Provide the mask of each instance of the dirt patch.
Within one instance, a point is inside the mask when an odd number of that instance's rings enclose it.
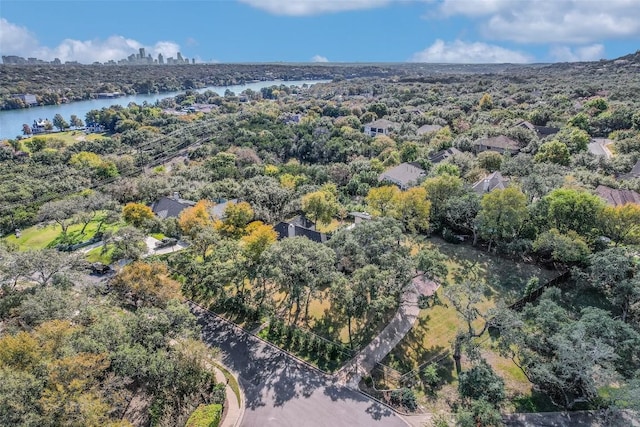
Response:
[[[133,426],[140,427],[147,426],[149,423],[149,408],[152,402],[149,397],[142,389],[138,388],[131,399],[123,415],[122,419],[130,422]]]

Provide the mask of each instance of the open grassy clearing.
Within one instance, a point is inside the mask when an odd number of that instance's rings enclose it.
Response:
[[[50,142],[59,141],[66,147],[70,146],[80,141],[88,141],[99,140],[105,138],[106,134],[94,133],[86,134],[81,130],[69,130],[69,131],[40,134],[26,138],[20,140],[26,152],[29,148],[24,144],[36,138],[40,138]]]
[[[16,238],[15,234],[4,238],[8,243],[17,245],[20,251],[41,249],[56,246],[61,238],[61,227],[56,224],[54,225],[36,225],[20,231],[20,237]],[[74,224],[70,226],[67,231],[67,241],[74,243],[78,243],[93,238],[97,230],[102,219],[99,213],[94,220],[89,223],[82,234],[79,232],[83,229],[83,224]],[[101,228],[102,232],[109,230],[115,230],[121,227],[123,224],[104,224]]]
[[[103,247],[92,248],[88,253],[87,251],[86,257],[87,261],[94,263],[95,262],[99,262],[106,265],[110,265],[113,261],[112,258],[113,252],[113,248],[109,248],[105,253],[102,253]]]

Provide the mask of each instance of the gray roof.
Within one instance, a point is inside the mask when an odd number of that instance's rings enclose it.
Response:
[[[163,197],[152,204],[151,209],[156,215],[162,219],[171,218],[177,218],[183,210],[196,204],[196,202],[179,198],[173,197]]]
[[[355,212],[351,212],[348,214],[355,218],[360,218],[366,220],[371,220],[372,218],[373,217],[369,214],[365,212],[361,212],[353,211]]]
[[[475,183],[472,187],[473,191],[480,195],[490,192],[496,189],[505,189],[508,185],[509,181],[505,178],[497,171],[496,171]]]
[[[559,128],[535,125],[527,121],[521,121],[514,126],[517,127],[523,127],[535,132],[538,136],[542,138],[559,132]]]
[[[440,151],[428,157],[431,162],[435,164],[447,159],[457,154],[461,154],[462,152],[454,147],[452,147],[445,150]]]
[[[637,161],[637,162],[629,173],[620,176],[619,178],[622,179],[627,179],[640,178],[640,160]]]
[[[502,135],[494,137],[486,138],[482,138],[475,141],[472,145],[482,145],[487,147],[504,149],[505,150],[520,150],[520,144],[516,141],[507,137],[507,136]]]
[[[422,135],[428,133],[439,131],[443,127],[439,125],[424,125],[420,127],[416,130],[417,135]]]
[[[367,124],[365,124],[365,127],[368,127],[386,129],[400,126],[396,123],[386,119],[379,119]]]
[[[624,205],[628,203],[640,204],[640,195],[636,192],[631,190],[627,190],[615,189],[601,185],[596,188],[596,193],[601,197],[606,200],[609,205],[615,206],[619,206]]]
[[[418,180],[425,175],[425,171],[414,163],[403,163],[390,169],[389,169],[380,174],[378,178],[379,181],[389,181],[403,188],[406,188],[413,184],[417,184]]]

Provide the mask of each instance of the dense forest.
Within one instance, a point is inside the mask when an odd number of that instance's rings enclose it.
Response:
[[[0,372],[1,424],[101,425],[121,418],[131,394],[144,393],[153,426],[182,422],[198,404],[219,403],[215,382],[206,371],[207,350],[198,340],[192,316],[176,299],[187,297],[248,328],[261,327],[259,335],[331,373],[371,340],[393,316],[417,276],[439,285],[433,293],[420,295],[420,321],[383,362],[403,379],[368,375],[361,386],[369,392],[393,388],[390,403],[406,411],[455,412],[458,425],[500,425],[501,412],[594,409],[607,413],[640,407],[640,282],[638,248],[640,242],[640,53],[613,61],[479,70],[423,68],[419,65],[324,68],[320,67],[249,66],[244,74],[231,67],[209,80],[203,68],[176,67],[191,86],[179,79],[166,86],[151,67],[135,74],[159,91],[243,81],[269,71],[269,78],[332,78],[332,82],[302,88],[283,85],[238,94],[188,91],[154,105],[115,107],[90,112],[84,120],[104,127],[101,135],[73,131],[6,141],[0,148],[0,229],[6,236],[0,249],[1,319]],[[108,264],[134,260],[98,286],[87,286],[87,261]],[[167,255],[146,257],[145,236],[184,242],[186,249]],[[190,203],[179,215],[160,217],[151,210],[152,203],[167,196]],[[94,81],[110,85],[120,71],[117,67],[81,67]],[[383,174],[403,165],[422,172],[403,186],[383,178]],[[317,239],[283,236],[279,223],[292,227],[297,215]],[[87,253],[62,252],[90,240],[103,245]],[[211,105],[211,112],[174,113],[195,104]],[[5,72],[1,80],[24,91],[39,91],[30,83],[10,82]],[[109,89],[140,92],[136,81]],[[81,100],[92,88],[69,88]]]
[[[0,80],[4,82],[0,92],[0,109],[13,109],[29,107],[21,99],[13,96],[20,94],[35,94],[39,105],[54,105],[66,102],[95,98],[98,93],[145,94],[194,89],[210,86],[236,85],[261,80],[302,80],[337,79],[366,77],[412,76],[439,73],[464,73],[487,72],[499,73],[507,69],[519,69],[518,65],[457,65],[453,64],[431,65],[399,64],[359,64],[347,65],[325,64],[199,64],[167,67],[145,66],[59,65],[0,65]]]

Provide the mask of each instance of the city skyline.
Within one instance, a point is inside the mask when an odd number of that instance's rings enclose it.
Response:
[[[181,52],[177,52],[176,58],[170,57],[165,59],[162,53],[158,53],[156,58],[153,58],[150,53],[147,55],[145,47],[138,48],[138,53],[133,53],[126,57],[118,60],[109,60],[105,62],[94,61],[93,64],[108,65],[164,65],[195,64],[195,58],[190,59],[182,56]],[[62,62],[59,58],[55,58],[51,61],[47,61],[39,58],[31,57],[26,58],[18,55],[10,55],[8,56],[2,55],[2,63],[7,64],[27,65],[46,64],[60,65],[79,64],[79,61],[68,61]]]
[[[100,63],[115,62],[136,54],[142,47],[154,59],[176,57],[178,52],[198,62],[362,62],[517,63],[581,61],[615,58],[637,50],[640,39],[640,24],[634,17],[640,15],[640,2],[613,0],[605,3],[594,0],[542,0],[535,2],[512,0],[358,0],[336,1],[296,0],[162,1],[105,2],[98,0],[57,1],[5,0],[0,15],[0,55],[38,58],[48,62],[58,58],[61,62]]]

